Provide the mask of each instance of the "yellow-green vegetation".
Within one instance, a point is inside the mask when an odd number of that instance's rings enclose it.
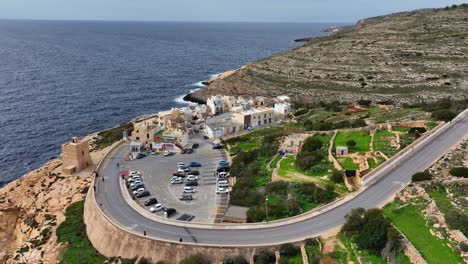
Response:
[[[353,162],[353,159],[349,157],[342,157],[337,159],[340,164],[343,168],[343,169],[348,170],[355,170],[359,169],[359,164]]]
[[[364,155],[370,148],[371,137],[367,131],[356,131],[354,132],[339,132],[335,138],[334,147],[335,148],[338,146],[347,146],[347,142],[351,141],[352,140],[356,143],[355,146],[349,147],[349,152],[352,153],[356,152],[361,154]]]
[[[448,241],[445,239],[439,239],[431,234],[430,229],[427,225],[426,219],[422,216],[420,212],[422,208],[416,204],[411,204],[402,206],[401,202],[396,201],[385,207],[384,211],[387,218],[391,220],[394,225],[405,235],[418,250],[426,261],[430,264],[447,263],[464,263],[461,258],[452,248],[447,245]]]
[[[128,123],[108,130],[102,131],[98,133],[98,137],[94,142],[93,140],[92,146],[96,149],[102,149],[113,144],[115,142],[121,139],[122,139],[122,133],[127,130],[128,135],[130,135],[134,128],[132,123]]]
[[[272,170],[276,168],[278,164],[278,162],[284,157],[281,155],[277,155],[274,160],[270,163],[270,167]]]
[[[439,124],[438,122],[432,121],[428,121],[430,122],[426,122],[426,125],[429,130],[431,130],[438,126]]]
[[[406,133],[410,130],[409,129],[408,127],[401,127],[396,126],[392,127],[392,129],[393,131]]]
[[[392,133],[385,129],[381,129],[383,130],[377,130],[375,134],[374,133],[373,147],[374,151],[380,151],[386,155],[387,157],[391,157],[397,153],[398,151],[395,144],[392,147],[392,142],[396,143],[396,136]]]

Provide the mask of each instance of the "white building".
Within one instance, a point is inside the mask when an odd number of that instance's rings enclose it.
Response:
[[[275,103],[273,108],[274,112],[279,114],[282,115],[286,115],[290,113],[291,111],[291,104],[286,102],[281,102],[279,103]]]
[[[253,128],[264,125],[272,124],[276,120],[274,113],[273,108],[261,107],[257,107],[259,108],[254,108],[237,113],[234,114],[234,119],[239,123],[243,124],[243,128],[246,129],[250,127]]]
[[[235,134],[243,130],[243,124],[234,119],[234,114],[230,113],[226,113],[210,118],[205,119],[205,130],[208,137],[213,138],[217,138],[221,137],[225,135],[230,135]]]
[[[220,95],[215,95],[217,96],[211,96],[207,101],[207,105],[210,109],[211,114],[216,115],[220,114],[225,112],[225,106],[224,97]]]

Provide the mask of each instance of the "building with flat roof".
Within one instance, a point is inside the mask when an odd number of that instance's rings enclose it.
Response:
[[[239,122],[233,118],[234,114],[232,113],[225,113],[220,115],[205,119],[205,130],[208,137],[213,138],[217,138],[221,137],[225,135],[231,135],[239,132],[243,130],[243,124]]]
[[[252,108],[252,109],[234,113],[233,119],[237,122],[242,124],[244,129],[246,129],[250,127],[253,128],[264,125],[273,124],[276,119],[274,113],[273,108],[261,107],[256,108]]]
[[[232,223],[246,223],[247,221],[247,212],[249,208],[240,206],[230,205],[225,213],[225,214],[223,218],[223,222]]]

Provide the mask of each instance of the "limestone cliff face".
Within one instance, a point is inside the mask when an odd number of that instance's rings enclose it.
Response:
[[[0,189],[0,263],[57,263],[62,246],[57,242],[56,229],[60,223],[65,220],[64,212],[70,204],[84,199],[92,180],[92,173],[96,167],[92,165],[82,171],[69,176],[62,175],[62,162],[58,159],[50,161],[41,167],[12,182]],[[91,152],[91,157],[95,165],[109,151],[110,146],[102,150]]]
[[[375,101],[391,99],[398,103],[413,102],[420,100],[431,100],[447,96],[466,98],[468,91],[468,7],[459,7],[446,10],[427,10],[402,13],[361,20],[352,29],[346,29],[326,37],[314,38],[303,46],[277,54],[244,67],[222,78],[218,78],[205,89],[196,92],[191,96],[204,100],[211,94],[226,94],[250,96],[256,95],[271,96],[286,94],[297,100],[314,102],[336,100],[351,101],[362,98],[369,98]]]

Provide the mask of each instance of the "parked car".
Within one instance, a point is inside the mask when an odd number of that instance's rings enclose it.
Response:
[[[130,184],[130,188],[133,188],[138,185],[142,184],[142,181],[140,180],[136,180],[138,181],[134,181],[134,182]]]
[[[190,175],[187,177],[187,181],[189,181],[198,180],[198,176],[192,175]]]
[[[176,154],[174,152],[170,152],[166,151],[163,155],[166,157],[173,156]]]
[[[200,144],[196,143],[192,145],[192,149],[196,149],[200,146],[198,145]]]
[[[197,129],[194,129],[193,131],[194,133],[198,133],[201,132]]]
[[[229,164],[230,166],[229,161],[225,160],[221,160],[217,163],[221,166],[229,166]]]
[[[179,168],[182,167],[188,166],[183,162],[178,162],[178,166]]]
[[[198,171],[192,171],[187,174],[189,175],[196,175],[194,176],[200,175],[200,172]]]
[[[219,173],[220,172],[229,172],[230,167],[228,166],[218,166],[217,170],[215,170]]]
[[[227,184],[230,183],[226,180],[220,180],[219,179],[218,184]]]
[[[157,153],[155,151],[151,151],[150,155],[151,154],[152,155],[156,155]]]
[[[140,198],[150,196],[150,192],[146,190],[145,191],[135,194],[136,199],[137,198]]]
[[[186,154],[191,154],[195,151],[194,150],[190,148],[191,149],[187,149]]]
[[[129,176],[138,175],[138,177],[141,173],[138,171],[130,171],[129,174]]]
[[[248,131],[252,131],[253,129],[253,128],[249,126],[247,129]]]
[[[139,188],[133,191],[133,194],[136,195],[138,193],[140,193],[144,191],[145,190],[142,186],[141,188]]]
[[[127,179],[128,184],[129,183],[133,183],[137,181],[141,181],[141,180],[140,176],[133,176],[135,177],[131,177]]]
[[[141,153],[138,153],[136,157],[136,159],[141,159],[145,157],[145,154]]]
[[[153,205],[158,203],[157,199],[153,197],[151,198],[150,198],[144,202],[144,205],[147,206]]]
[[[222,187],[218,188],[216,191],[216,194],[225,194],[229,193],[229,190],[226,188],[220,188]]]
[[[177,176],[174,176],[170,179],[172,180],[170,181],[179,179],[182,177]]]
[[[184,187],[184,188],[183,192],[186,193],[195,193],[196,191],[196,189],[192,187]]]
[[[156,212],[163,210],[163,205],[160,203],[159,203],[155,205],[148,210],[153,213]]]
[[[187,186],[198,186],[198,181],[189,181],[184,185]]]
[[[203,165],[201,163],[197,162],[191,162],[190,165],[190,167],[200,167]]]
[[[145,187],[143,183],[141,183],[135,186],[130,188],[133,192],[134,191]]]
[[[182,184],[183,182],[182,178],[176,178],[178,179],[171,180],[171,184]]]
[[[203,138],[204,140],[208,140],[210,138],[208,136],[204,135]]]
[[[182,149],[181,152],[181,154],[186,154],[187,153],[187,149]]]
[[[219,182],[218,187],[222,187],[225,188],[229,187],[229,184],[227,183],[220,183]]]
[[[193,198],[191,194],[184,194],[186,193],[182,194],[179,198],[179,200],[184,201],[189,201],[193,200]]]
[[[175,214],[176,214],[176,209],[172,208],[165,208],[164,211],[164,216],[167,218],[169,218]]]
[[[190,172],[190,167],[184,167],[183,170],[183,172]]]
[[[187,182],[197,182],[198,180],[198,178],[187,178]]]
[[[218,175],[219,178],[226,178],[230,175],[229,172],[220,172]]]
[[[181,172],[177,172],[173,173],[173,176],[181,177],[185,177],[186,176],[185,173]]]
[[[224,145],[220,143],[213,145],[213,147],[211,148],[216,149],[223,149],[224,147]]]

